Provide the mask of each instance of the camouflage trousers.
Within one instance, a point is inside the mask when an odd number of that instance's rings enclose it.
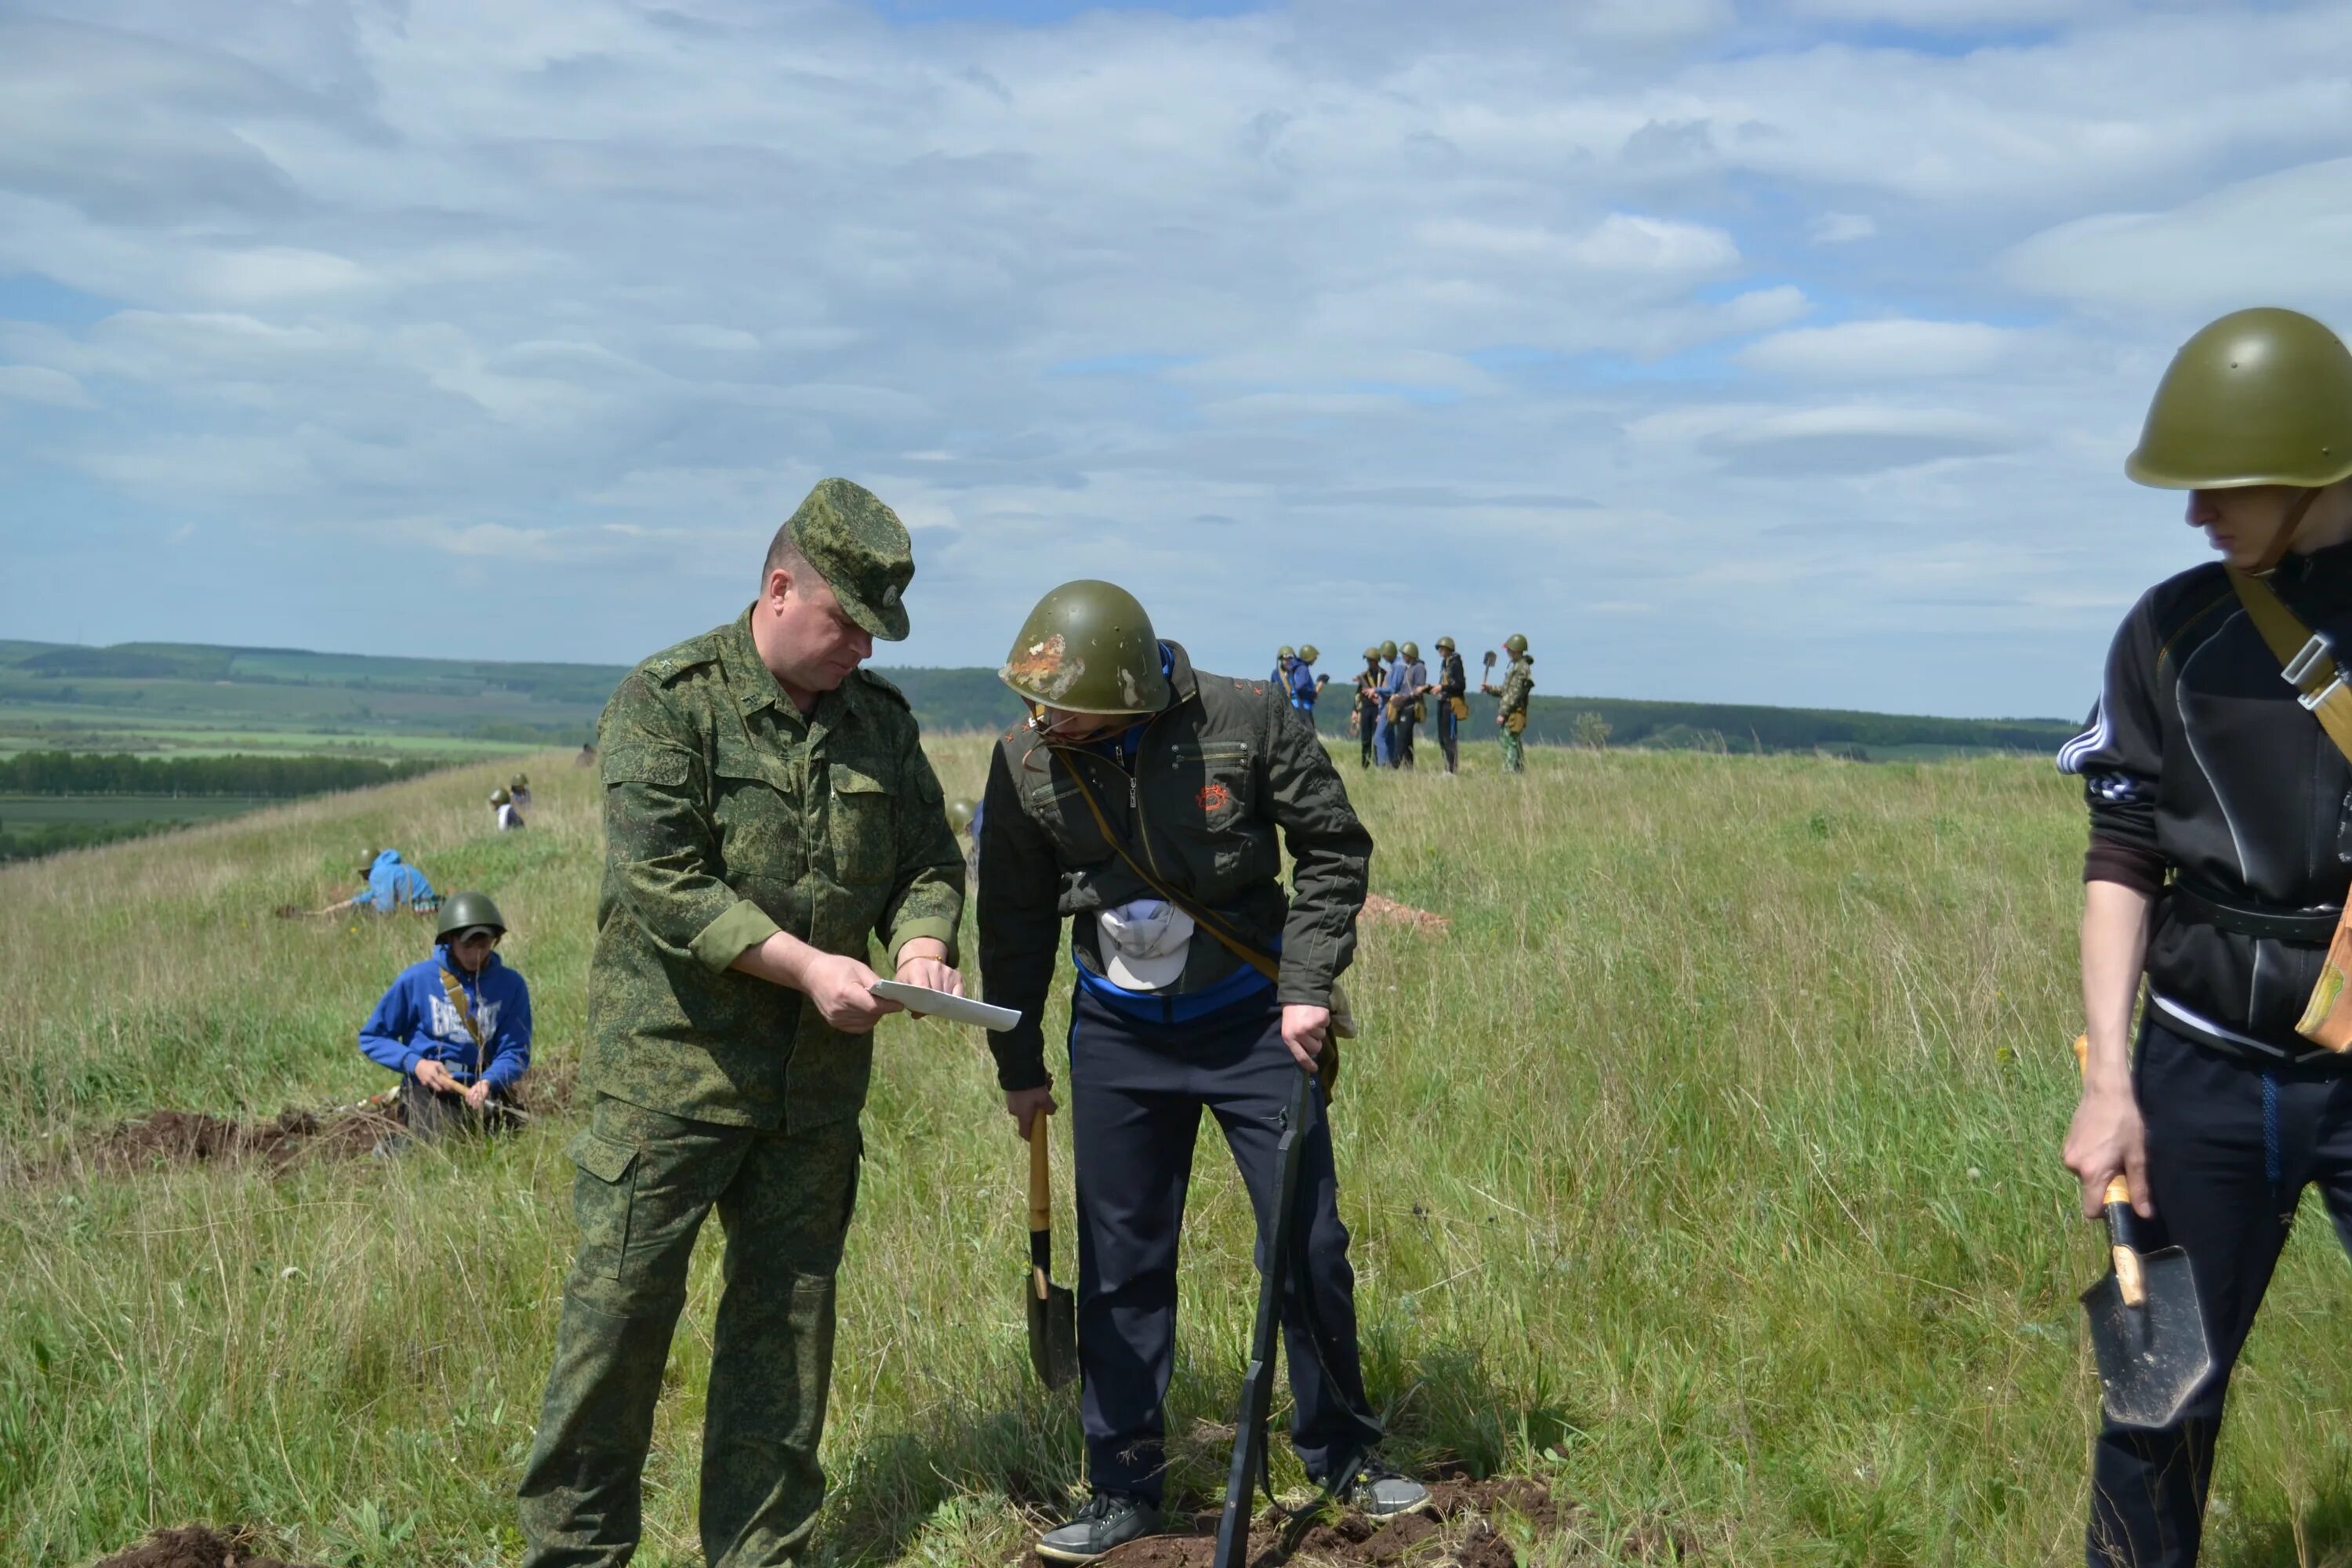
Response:
[[[826,1403],[835,1327],[835,1278],[856,1195],[862,1137],[854,1120],[789,1134],[684,1120],[600,1096],[588,1128],[572,1142],[574,1212],[580,1232],[537,1435],[519,1490],[526,1568],[620,1568],[641,1536],[641,1483],[673,1330],[685,1301],[689,1258],[703,1219],[715,1206],[728,1238],[704,1420],[698,1527],[709,1568],[773,1568],[795,1563],[809,1542],[825,1489],[817,1457]]]
[[[1520,773],[1524,766],[1524,747],[1521,735],[1513,732],[1506,727],[1499,731],[1504,772]]]

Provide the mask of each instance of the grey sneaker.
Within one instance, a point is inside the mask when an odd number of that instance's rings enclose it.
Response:
[[[1342,1501],[1370,1518],[1386,1518],[1409,1512],[1424,1505],[1431,1496],[1427,1488],[1387,1465],[1376,1454],[1367,1457]]]
[[[1049,1562],[1064,1563],[1088,1563],[1129,1541],[1161,1532],[1165,1523],[1161,1510],[1139,1497],[1113,1492],[1097,1491],[1067,1523],[1044,1534],[1035,1545],[1036,1555]]]

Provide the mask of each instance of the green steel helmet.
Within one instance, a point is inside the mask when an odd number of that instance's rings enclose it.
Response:
[[[1277,659],[1290,658],[1296,657],[1296,650],[1289,645],[1283,645],[1277,650]]]
[[[1312,644],[1302,644],[1298,648],[1297,657],[1304,662],[1311,665],[1319,659],[1319,649]]]
[[[969,828],[976,814],[976,808],[973,803],[968,799],[960,798],[948,805],[947,815],[951,826],[956,832],[961,833]]]
[[[2232,312],[2198,331],[2176,354],[2155,393],[2138,445],[2126,461],[2126,475],[2141,484],[2166,489],[2223,489],[2273,484],[2315,489],[2352,476],[2352,353],[2329,328],[2309,316],[2284,309],[2260,308]]]
[[[1172,691],[1161,665],[1159,641],[1145,609],[1130,593],[1108,582],[1078,579],[1053,589],[1037,603],[1025,620],[999,674],[1005,684],[1029,703],[1077,713],[1112,715],[1155,712],[1167,706]]]
[[[1522,635],[1514,633],[1508,636],[1504,642],[1504,647],[1514,656],[1524,656],[1528,651],[1528,639]]]
[[[474,927],[487,926],[501,936],[507,932],[508,928],[497,905],[487,893],[470,889],[457,893],[441,905],[436,930],[436,941],[446,941],[457,933]]]
[[[1454,639],[1449,636],[1441,636],[1436,641],[1434,646],[1442,652],[1453,652],[1456,646]]]
[[[1368,664],[1375,662],[1381,657],[1380,650],[1377,647],[1368,647],[1364,651],[1363,656]]]
[[[1400,653],[1409,661],[1417,660],[1421,658],[1417,643],[1408,640],[1400,645]]]
[[[1379,649],[1379,656],[1384,658],[1394,658],[1398,653],[1398,645],[1392,639],[1383,641]]]
[[[501,805],[509,804],[511,798],[509,790],[503,787],[494,788],[489,796],[489,803],[495,805]]]
[[[509,789],[516,791],[520,791],[529,788],[528,775],[519,773],[509,780]]]

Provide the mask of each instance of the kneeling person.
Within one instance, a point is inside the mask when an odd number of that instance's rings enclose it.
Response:
[[[404,1122],[415,1135],[432,1139],[453,1126],[502,1127],[509,1120],[502,1111],[530,1064],[532,1021],[528,985],[520,974],[502,963],[494,951],[508,927],[488,894],[466,890],[450,899],[441,910],[435,954],[404,970],[381,999],[359,1034],[360,1049],[371,1059],[403,1075],[400,1091]]]
[[[1327,1046],[1334,979],[1350,960],[1372,846],[1325,750],[1278,687],[1196,673],[1181,646],[1158,640],[1140,604],[1112,584],[1076,581],[1045,595],[1024,626],[1001,677],[1032,706],[1033,722],[1003,737],[992,762],[979,853],[979,942],[988,999],[1023,1014],[1016,1028],[992,1037],[1006,1105],[1024,1137],[1043,1134],[1037,1113],[1056,1109],[1043,1056],[1042,1015],[1062,946],[1061,921],[1074,916],[1071,1071],[1079,1234],[1078,1334],[1091,1500],[1074,1520],[1040,1540],[1041,1557],[1082,1563],[1161,1526],[1166,1395],[1172,1363],[1178,1242],[1197,1128],[1203,1109],[1216,1116],[1253,1198],[1262,1240],[1272,1231],[1277,1141],[1297,1072],[1313,1069]],[[1400,1513],[1428,1495],[1374,1456],[1382,1431],[1362,1388],[1347,1232],[1338,1213],[1331,1138],[1317,1095],[1296,1222],[1310,1300],[1293,1283],[1285,1299],[1286,1356],[1297,1405],[1292,1440],[1309,1475],[1371,1514]],[[1284,895],[1280,833],[1295,856],[1294,898]]]

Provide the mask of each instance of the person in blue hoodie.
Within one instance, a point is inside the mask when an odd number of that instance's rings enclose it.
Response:
[[[428,912],[439,908],[439,897],[421,870],[404,861],[397,848],[387,848],[364,856],[356,874],[366,885],[354,896],[313,912],[322,915],[334,914],[352,908],[388,914],[403,909]]]
[[[488,894],[470,890],[457,894],[441,909],[435,955],[404,969],[379,1002],[359,1034],[360,1049],[372,1060],[402,1075],[401,1101],[404,1122],[414,1135],[430,1139],[455,1125],[496,1129],[509,1124],[516,1085],[529,1068],[532,1021],[528,984],[494,951],[508,927]]]

